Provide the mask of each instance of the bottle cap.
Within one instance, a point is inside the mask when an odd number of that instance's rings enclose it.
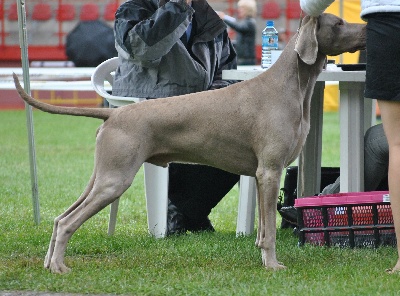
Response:
[[[266,22],[266,26],[272,26],[273,28],[274,24],[274,21],[273,20],[269,20]]]

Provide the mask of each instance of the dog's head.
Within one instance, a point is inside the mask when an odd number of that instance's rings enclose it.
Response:
[[[335,15],[324,13],[317,17],[306,16],[303,20],[300,28],[298,37],[296,42],[295,49],[302,61],[310,65],[315,63],[317,57],[317,53],[319,52],[325,55],[335,56],[347,52],[354,52],[361,49],[364,49],[366,45],[366,26],[363,24],[348,23]]]

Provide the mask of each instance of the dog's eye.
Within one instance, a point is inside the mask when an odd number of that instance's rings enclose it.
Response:
[[[335,25],[336,26],[340,26],[344,25],[344,21],[342,19],[338,21]]]

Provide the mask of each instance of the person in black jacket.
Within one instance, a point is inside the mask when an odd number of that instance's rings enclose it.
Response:
[[[130,0],[122,4],[118,9],[115,16],[114,34],[120,63],[116,71],[112,91],[113,95],[138,97],[152,99],[179,95],[224,87],[236,82],[222,80],[222,69],[236,69],[237,62],[236,53],[228,36],[226,25],[209,5],[206,0],[169,0]],[[168,197],[170,201],[168,211],[167,235],[207,230],[215,231],[208,217],[211,211],[239,180],[239,176],[218,169],[203,165],[170,163],[169,168],[169,182]]]
[[[238,56],[238,65],[255,65],[256,63],[255,47],[256,39],[256,22],[255,18],[257,11],[257,6],[255,0],[239,0],[237,4],[238,10],[237,9],[238,18],[236,19],[222,12],[218,12],[218,14],[224,21],[231,28],[236,31],[236,37],[235,48],[237,52]]]

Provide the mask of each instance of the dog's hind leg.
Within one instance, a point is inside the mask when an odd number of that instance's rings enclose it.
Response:
[[[64,273],[69,271],[69,269],[64,263],[64,256],[68,241],[73,234],[84,222],[121,196],[124,191],[129,187],[137,170],[133,173],[132,167],[130,176],[124,176],[113,171],[112,171],[103,177],[96,177],[93,188],[85,199],[74,209],[69,213],[63,216],[58,222],[55,236],[53,252],[48,260],[50,270],[54,273]]]
[[[50,260],[53,254],[57,231],[59,221],[64,218],[74,210],[86,199],[93,187],[94,182],[95,178],[95,169],[85,190],[78,199],[78,200],[71,205],[64,213],[59,216],[55,218],[53,228],[53,230],[49,246],[44,262],[44,267],[49,269],[50,265]]]
[[[265,168],[258,168],[256,174],[258,190],[259,218],[259,226],[257,236],[256,245],[261,249],[263,265],[268,269],[276,270],[285,268],[286,267],[278,262],[276,256],[276,213],[277,209],[276,207],[278,198],[280,178],[283,168],[277,166],[271,167]]]
[[[143,157],[140,157],[139,148],[140,144],[136,145],[122,136],[112,137],[108,132],[98,136],[96,148],[95,169],[93,177],[85,191],[89,191],[86,197],[83,193],[80,199],[62,215],[57,220],[57,226],[55,232],[54,247],[51,255],[47,260],[51,271],[55,273],[64,273],[69,271],[64,262],[64,256],[68,241],[73,234],[84,222],[121,196],[130,186],[133,180],[135,175],[144,161]],[[118,132],[112,131],[114,136]]]

